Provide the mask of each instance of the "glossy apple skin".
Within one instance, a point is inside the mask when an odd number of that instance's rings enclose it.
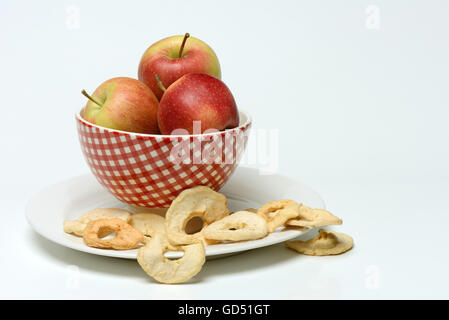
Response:
[[[173,36],[161,40],[153,44],[146,50],[141,59],[138,70],[138,79],[149,86],[159,100],[161,99],[163,92],[159,87],[156,80],[155,75],[158,74],[165,88],[167,88],[173,83],[184,75],[190,73],[205,73],[221,79],[221,71],[218,59],[212,48],[202,41],[193,37],[189,37],[186,41],[181,59],[179,56],[179,50],[183,40],[184,36]]]
[[[158,111],[158,123],[161,134],[172,134],[175,129],[184,129],[190,134],[197,134],[200,132],[194,132],[193,121],[201,121],[201,133],[209,129],[213,129],[222,130],[238,126],[239,122],[239,115],[235,100],[229,88],[220,80],[212,76],[205,74],[187,74],[182,77],[172,84],[166,91],[161,99]]]
[[[91,95],[91,97],[102,104],[102,107],[89,100],[88,101],[81,115],[85,120],[97,125],[113,129],[131,132],[153,134],[159,134],[157,122],[157,112],[159,103],[156,97],[149,87],[140,81],[135,79],[123,77],[117,77],[103,82]]]

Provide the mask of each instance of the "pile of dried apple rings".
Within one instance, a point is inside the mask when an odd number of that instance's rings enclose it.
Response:
[[[138,249],[137,261],[145,272],[160,283],[183,283],[195,276],[201,269],[205,261],[205,246],[218,243],[254,240],[263,238],[282,227],[303,229],[342,224],[342,220],[326,210],[311,208],[291,200],[270,201],[257,209],[250,208],[232,213],[227,209],[227,200],[225,196],[205,186],[198,186],[183,191],[175,198],[163,217],[164,210],[156,213],[143,212],[133,214],[125,210],[110,208],[98,208],[87,213],[75,220],[64,221],[64,232],[83,237],[85,245],[97,248],[120,250]],[[348,235],[331,231],[319,230],[319,235],[307,241],[288,241],[285,246],[300,253],[310,255],[331,255],[340,254],[353,248],[353,239]],[[183,256],[176,260],[169,259],[164,254],[168,251],[183,251]],[[198,224],[190,224],[196,217]],[[114,237],[107,237],[112,233]]]

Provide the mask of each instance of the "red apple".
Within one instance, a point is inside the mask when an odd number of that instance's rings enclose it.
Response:
[[[92,95],[88,95],[83,89],[82,93],[89,99],[81,115],[85,120],[97,125],[113,129],[131,132],[154,134],[159,133],[157,122],[158,101],[156,97],[148,86],[138,80],[124,77],[117,77],[104,82],[96,89]]]
[[[167,88],[174,82],[184,75],[190,73],[202,73],[209,74],[221,79],[221,71],[218,59],[212,48],[202,41],[196,38],[192,37],[191,38],[188,33],[184,36],[174,36],[163,39],[155,43],[148,48],[143,55],[140,62],[138,72],[138,78],[150,87],[160,101],[163,91],[159,88],[154,75],[158,74],[164,86]]]
[[[222,130],[238,126],[239,122],[239,116],[236,104],[233,95],[226,85],[220,80],[212,76],[205,74],[192,73],[183,76],[172,84],[164,93],[159,105],[158,114],[158,120],[159,128],[162,134],[170,134],[177,129],[184,129],[190,134],[204,133],[207,129],[213,129]],[[201,132],[194,131],[193,121],[201,121]]]

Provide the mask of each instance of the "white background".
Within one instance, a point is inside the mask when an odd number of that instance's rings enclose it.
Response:
[[[448,256],[449,158],[449,1],[359,1],[156,1],[2,1],[0,5],[1,174],[0,179],[1,223],[0,298],[227,298],[277,298],[449,298]],[[279,172],[306,183],[321,194],[330,210],[344,218],[344,225],[337,228],[355,237],[356,248],[342,256],[321,258],[302,256],[278,246],[256,250],[246,254],[209,262],[194,283],[176,286],[157,285],[149,280],[135,262],[89,255],[53,244],[34,233],[23,216],[27,200],[42,187],[89,171],[79,149],[73,114],[85,104],[80,89],[92,91],[104,80],[117,76],[135,77],[140,56],[150,44],[164,37],[185,32],[204,40],[214,48],[221,62],[223,79],[233,92],[239,107],[253,115],[255,128],[280,129]],[[371,19],[379,9],[379,24]]]

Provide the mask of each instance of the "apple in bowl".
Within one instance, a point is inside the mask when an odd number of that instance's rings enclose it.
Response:
[[[200,134],[208,131],[212,129],[219,131],[236,127],[239,123],[239,115],[235,100],[229,88],[220,80],[207,74],[191,73],[183,76],[166,89],[158,79],[159,85],[164,93],[160,102],[158,113],[158,124],[161,133],[166,135],[175,134]]]
[[[90,96],[84,89],[82,93],[88,98],[88,102],[82,112],[82,117],[89,122],[100,126],[123,131],[153,134],[159,133],[157,119],[157,113],[159,102],[151,90],[143,83],[135,79],[123,77],[116,77],[103,82]]]
[[[150,46],[144,53],[140,61],[138,69],[138,76],[139,80],[145,83],[155,94],[160,101],[163,93],[156,80],[155,76],[158,74],[165,88],[167,88],[173,83],[184,75],[190,73],[202,73],[221,78],[221,68],[217,57],[215,53],[209,45],[199,39],[192,37],[188,33],[183,36],[179,35],[166,38],[159,41]]]

